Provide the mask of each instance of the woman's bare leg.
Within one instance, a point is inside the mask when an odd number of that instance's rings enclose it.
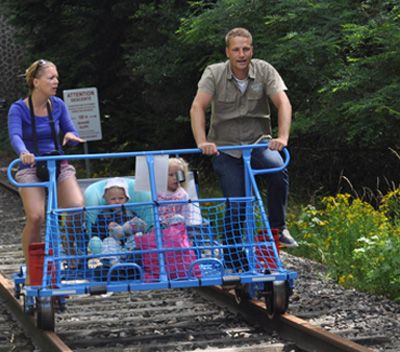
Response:
[[[22,234],[22,242],[23,252],[27,268],[29,269],[29,245],[32,243],[41,241],[41,230],[44,223],[45,205],[45,193],[44,188],[38,188],[36,187],[32,188],[20,188],[19,191],[25,211],[26,221]],[[30,285],[29,271],[27,269],[25,284]]]

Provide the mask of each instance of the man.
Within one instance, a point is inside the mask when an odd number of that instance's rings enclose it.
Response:
[[[243,163],[240,151],[218,152],[217,146],[251,144],[269,141],[268,148],[258,148],[253,150],[251,158],[252,168],[271,168],[283,165],[283,161],[279,152],[288,144],[291,122],[292,111],[290,102],[285,92],[286,86],[279,74],[270,64],[262,60],[252,59],[253,55],[252,37],[249,31],[243,28],[235,28],[228,32],[225,38],[226,46],[226,54],[228,61],[211,65],[206,68],[198,84],[198,90],[190,109],[192,130],[198,148],[202,150],[203,154],[213,156],[213,167],[219,179],[223,193],[225,197],[240,197],[245,195]],[[269,175],[267,192],[268,215],[271,228],[279,232],[279,238],[281,246],[292,247],[299,246],[286,228],[285,219],[288,191],[288,174],[286,170]],[[268,100],[271,100],[278,113],[278,138],[271,139],[270,107]],[[206,137],[206,110],[211,103],[211,119],[209,133]]]

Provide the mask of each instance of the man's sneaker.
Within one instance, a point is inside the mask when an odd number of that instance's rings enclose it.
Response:
[[[289,230],[285,229],[282,229],[279,236],[279,243],[282,247],[286,247],[290,248],[298,247],[298,244],[290,234]]]

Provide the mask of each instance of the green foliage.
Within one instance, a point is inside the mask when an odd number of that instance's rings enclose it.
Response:
[[[293,252],[315,259],[327,265],[329,272],[338,282],[347,287],[353,287],[374,293],[383,294],[395,300],[400,300],[400,282],[399,278],[400,270],[400,259],[397,254],[400,250],[400,228],[395,224],[391,223],[387,216],[388,203],[389,199],[394,200],[399,190],[388,196],[382,204],[384,211],[375,210],[371,205],[359,199],[353,199],[347,194],[339,194],[334,197],[323,198],[320,209],[310,206],[303,209],[297,221],[292,219],[290,227],[293,234],[300,242],[300,247]]]
[[[392,179],[397,174],[388,154],[382,157],[382,151],[392,148],[399,149],[397,133],[400,127],[399,114],[400,110],[399,75],[395,73],[400,64],[398,52],[400,29],[398,4],[394,1],[326,1],[290,0],[271,2],[266,7],[264,1],[225,0],[221,1],[194,1],[191,14],[182,20],[178,33],[182,42],[201,51],[201,59],[196,59],[200,71],[208,63],[224,60],[223,37],[228,30],[235,26],[247,27],[253,33],[255,56],[271,62],[280,72],[289,88],[288,93],[293,106],[294,118],[291,141],[292,150],[295,155],[291,168],[294,181],[299,178],[299,184],[318,188],[321,183],[330,190],[336,191],[338,180],[343,171],[347,172],[346,176],[358,184],[371,186],[378,177],[386,176]],[[376,152],[378,147],[380,152],[369,157],[378,157],[371,167],[370,158],[366,162],[366,149]],[[356,153],[362,147],[365,153]],[[274,115],[273,123],[277,123]],[[315,175],[310,172],[315,169]]]
[[[179,25],[180,18],[186,13],[188,6],[185,2],[169,1],[147,1],[139,5],[138,9],[131,18],[131,22],[127,32],[127,39],[123,46],[125,51],[124,58],[127,69],[131,76],[131,81],[140,82],[140,91],[136,92],[139,100],[143,102],[143,108],[141,112],[141,119],[147,122],[151,131],[146,137],[148,146],[152,148],[177,148],[177,146],[193,146],[189,121],[187,113],[195,91],[195,80],[193,80],[190,52],[177,39],[175,33]]]
[[[349,287],[356,287],[360,289],[378,294],[385,295],[400,303],[400,258],[398,254],[400,247],[400,234],[399,227],[393,227],[391,232],[385,233],[380,236],[374,236],[370,238],[361,237],[359,240],[360,245],[358,249],[354,250],[352,268],[352,273],[340,278],[343,284]]]
[[[343,65],[337,70],[336,75],[321,91],[323,98],[322,103],[328,108],[316,117],[324,120],[327,128],[334,128],[334,124],[340,124],[341,140],[351,145],[365,146],[384,145],[399,145],[396,141],[397,131],[400,125],[400,94],[397,88],[400,82],[397,72],[400,62],[398,48],[400,44],[400,7],[389,2],[378,2],[374,8],[371,1],[371,5],[362,9],[367,12],[358,23],[347,23],[342,25],[343,38],[341,44],[344,49]]]
[[[400,107],[399,84],[400,9],[396,0],[329,1],[303,0],[264,1],[260,0],[204,0],[198,1],[90,0],[86,1],[70,0],[3,0],[2,5],[18,30],[20,39],[29,49],[23,69],[36,58],[48,58],[58,65],[61,81],[60,90],[96,85],[99,92],[104,137],[102,142],[91,142],[90,151],[95,152],[187,147],[194,146],[188,113],[202,71],[207,64],[225,60],[224,36],[229,29],[238,26],[246,27],[253,33],[255,56],[267,60],[279,70],[287,85],[294,112],[291,146],[294,157],[291,166],[292,181],[304,187],[336,191],[338,179],[342,173],[361,187],[375,183],[378,176],[393,178],[398,172],[388,156],[381,153],[389,148],[399,150]],[[272,113],[273,123],[276,127],[276,114]],[[362,149],[365,154],[356,154]]]
[[[380,212],[381,210],[392,224],[398,227],[400,227],[400,188],[398,188],[386,194],[383,198],[380,205]]]
[[[30,48],[22,71],[32,62],[39,58],[45,58],[52,61],[57,65],[60,76],[59,95],[65,89],[96,86],[99,93],[102,118],[104,140],[102,145],[94,143],[90,151],[101,151],[119,148],[120,130],[130,131],[138,117],[130,112],[125,104],[121,104],[124,100],[131,101],[126,97],[131,97],[129,76],[124,68],[121,44],[125,39],[126,26],[129,21],[129,14],[133,13],[136,7],[135,2],[115,0],[111,1],[43,1],[31,0],[29,1],[5,1],[13,22],[18,30],[18,38]],[[124,96],[125,90],[128,95]]]

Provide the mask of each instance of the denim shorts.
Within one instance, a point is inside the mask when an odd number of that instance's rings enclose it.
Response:
[[[20,170],[16,172],[15,178],[18,183],[35,183],[40,182],[36,174],[36,167],[28,167],[30,168],[25,168]],[[71,177],[75,177],[76,171],[74,166],[68,163],[63,162],[65,163],[61,163],[60,169],[60,173],[57,182],[61,182]]]

